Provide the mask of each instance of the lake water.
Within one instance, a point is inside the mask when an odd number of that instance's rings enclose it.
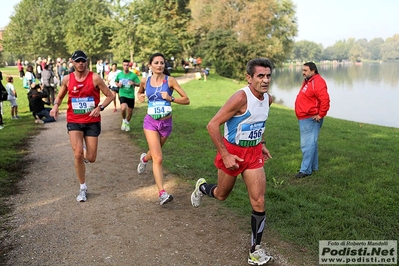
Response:
[[[399,128],[399,62],[384,62],[382,63],[364,63],[360,65],[349,64],[327,65],[317,64],[319,72],[326,81],[330,98],[330,109],[327,116],[353,121],[378,125]],[[286,68],[277,68],[273,74],[271,85],[270,92],[275,98],[275,102],[293,109],[296,97],[303,81],[302,70],[302,65]]]

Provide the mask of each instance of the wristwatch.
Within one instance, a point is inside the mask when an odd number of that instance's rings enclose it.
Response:
[[[104,111],[105,107],[102,105],[97,106],[100,107],[100,111]]]
[[[172,95],[171,98],[171,102],[174,102],[175,99]]]

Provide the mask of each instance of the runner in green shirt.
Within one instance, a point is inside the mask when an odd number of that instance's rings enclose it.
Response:
[[[119,96],[120,104],[121,108],[122,120],[121,130],[126,131],[130,131],[130,121],[132,116],[133,110],[135,103],[135,86],[140,86],[140,80],[138,76],[129,70],[129,61],[124,59],[123,64],[123,71],[118,73],[115,80],[116,83],[119,88]]]

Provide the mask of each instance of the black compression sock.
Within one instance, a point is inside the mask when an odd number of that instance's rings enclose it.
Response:
[[[266,217],[265,212],[260,212],[252,211],[251,220],[252,234],[251,241],[252,249],[251,247],[251,252],[253,252],[255,248],[255,246],[260,244],[265,225]]]
[[[200,186],[200,191],[205,194],[209,196],[210,197],[214,197],[213,193],[214,189],[218,186],[215,184],[208,184],[206,183]]]

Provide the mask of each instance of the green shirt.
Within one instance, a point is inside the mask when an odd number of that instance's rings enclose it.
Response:
[[[138,76],[132,72],[130,70],[128,73],[124,73],[123,71],[118,73],[116,77],[115,82],[121,83],[122,85],[119,90],[119,96],[131,99],[135,99],[135,86],[130,84],[129,83],[130,80],[136,84],[140,84],[140,80]]]

